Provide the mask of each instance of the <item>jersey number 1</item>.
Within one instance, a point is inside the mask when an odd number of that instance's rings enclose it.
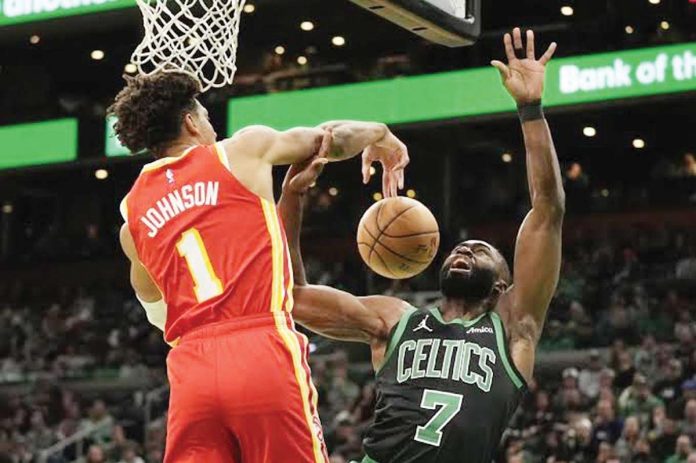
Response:
[[[446,392],[426,389],[423,394],[421,404],[421,408],[432,410],[439,406],[441,407],[425,425],[417,427],[414,440],[426,444],[439,447],[442,437],[442,430],[454,417],[460,410],[462,405],[463,399],[462,395]]]
[[[190,273],[194,282],[194,290],[197,301],[200,303],[222,294],[223,288],[220,280],[215,273],[211,263],[204,243],[199,232],[195,228],[191,228],[183,233],[176,246],[180,256],[185,259]]]

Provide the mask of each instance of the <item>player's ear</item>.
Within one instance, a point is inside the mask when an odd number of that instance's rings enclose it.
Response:
[[[501,279],[494,283],[491,293],[491,298],[495,299],[496,298],[503,294],[507,290],[509,286],[508,283]]]
[[[194,117],[193,113],[187,112],[183,118],[183,122],[182,131],[192,136],[197,136],[200,132],[198,126]]]

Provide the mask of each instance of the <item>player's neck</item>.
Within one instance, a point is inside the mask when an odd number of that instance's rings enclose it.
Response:
[[[188,149],[201,143],[192,138],[188,138],[179,140],[168,147],[163,153],[162,157],[172,157],[174,158],[179,157],[186,153]]]
[[[474,303],[461,299],[449,298],[445,298],[440,307],[440,311],[444,320],[448,322],[455,319],[472,320],[479,316],[487,311],[485,301]]]

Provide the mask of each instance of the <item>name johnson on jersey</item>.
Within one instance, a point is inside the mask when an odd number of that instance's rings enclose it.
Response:
[[[203,206],[214,206],[218,204],[219,182],[207,181],[209,182],[196,182],[192,184],[187,184],[178,189],[171,192],[157,201],[153,207],[150,207],[140,219],[149,229],[148,237],[154,238],[167,222],[181,213],[194,207]]]

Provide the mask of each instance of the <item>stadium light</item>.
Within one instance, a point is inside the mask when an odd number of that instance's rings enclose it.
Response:
[[[345,45],[346,41],[344,37],[340,36],[334,36],[332,39],[332,44],[335,46],[340,47]]]
[[[583,128],[583,134],[587,137],[594,137],[596,134],[596,130],[594,127],[590,126],[587,126]]]
[[[574,13],[574,9],[570,6],[566,5],[561,7],[561,14],[565,16],[572,16]]]
[[[381,193],[377,192],[373,194],[373,199],[375,202],[379,201],[383,199],[383,195]]]
[[[609,196],[609,190],[605,188],[606,189],[602,189],[601,192],[602,197],[606,197],[605,198]]]
[[[129,63],[125,65],[124,70],[126,73],[133,74],[137,72],[137,67],[136,65],[132,63]]]
[[[334,196],[333,197],[337,196],[339,191],[338,190],[336,187],[330,187],[328,191],[330,196]]]
[[[2,207],[2,212],[5,214],[11,214],[13,211],[13,205],[10,203],[4,203]]]
[[[98,50],[93,50],[90,55],[93,60],[102,60],[105,56],[105,55],[104,51],[100,50],[96,49]]]
[[[277,55],[283,55],[285,52],[286,51],[284,47],[282,46],[276,46],[274,50]]]
[[[407,197],[411,198],[415,198],[416,196],[416,191],[412,189],[408,189],[406,193]]]
[[[256,7],[255,6],[254,4],[248,3],[244,6],[243,11],[246,13],[250,13],[248,14],[255,12]]]
[[[656,5],[660,4],[661,0],[649,0],[649,3],[655,5]]]
[[[635,30],[633,26],[629,25],[628,24],[625,28],[626,35],[627,34],[633,34]]]
[[[670,28],[670,24],[668,21],[664,20],[660,22],[660,28],[663,30],[667,30]]]
[[[315,26],[314,25],[311,21],[304,21],[300,24],[300,28],[304,31],[311,31],[313,30]]]
[[[40,41],[41,40],[39,35],[38,35],[35,34],[30,37],[29,42],[33,45],[35,45],[39,43]]]
[[[371,176],[375,174],[376,172],[376,168],[372,166],[371,166],[369,170]]]
[[[633,147],[637,149],[641,149],[645,147],[646,145],[645,141],[643,139],[639,138],[635,138],[632,143]]]
[[[109,175],[107,170],[105,169],[97,169],[94,174],[97,179],[99,180],[103,180],[107,178],[108,178]]]
[[[512,155],[509,153],[503,153],[501,157],[502,161],[505,163],[510,163],[512,160]]]
[[[304,56],[299,56],[297,59],[297,63],[301,65],[305,65],[308,63],[308,59]]]

